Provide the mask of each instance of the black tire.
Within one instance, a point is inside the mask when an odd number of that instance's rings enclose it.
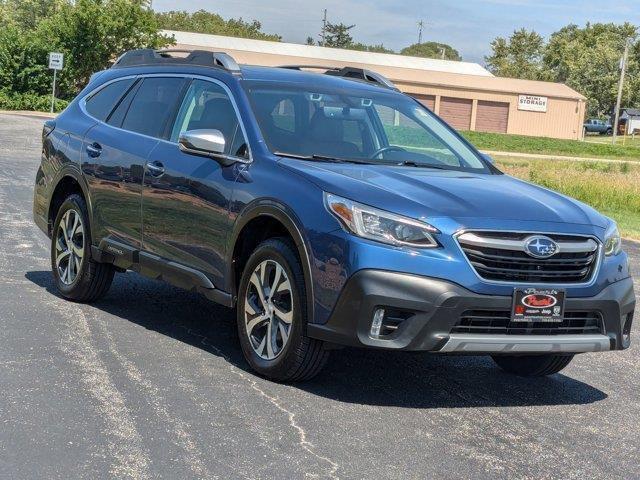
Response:
[[[111,285],[115,271],[112,265],[95,262],[91,257],[91,236],[88,212],[85,201],[80,195],[73,194],[66,198],[58,210],[53,226],[51,241],[51,261],[54,280],[57,289],[64,298],[81,303],[89,303],[95,301],[105,295]],[[68,283],[62,280],[56,261],[56,246],[62,228],[61,223],[64,216],[70,209],[81,216],[84,236],[81,250],[83,254],[80,268],[72,282]]]
[[[610,136],[613,135],[613,129],[611,128],[606,131],[606,135]]]
[[[238,332],[243,353],[250,366],[260,375],[276,381],[288,382],[309,380],[318,374],[327,362],[329,354],[323,342],[306,336],[307,314],[306,287],[302,267],[294,248],[288,240],[283,238],[272,238],[261,243],[251,255],[246,264],[240,281],[237,310],[237,320]],[[252,274],[265,261],[277,262],[284,270],[291,286],[290,301],[293,314],[287,341],[274,359],[266,359],[260,356],[253,347],[246,328],[245,311],[245,304]]]
[[[517,356],[492,356],[495,363],[506,372],[520,376],[527,377],[539,377],[551,375],[559,372],[567,366],[575,355],[561,355],[547,354],[545,355]]]

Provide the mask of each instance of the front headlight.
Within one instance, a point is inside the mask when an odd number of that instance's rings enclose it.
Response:
[[[341,223],[349,232],[361,237],[393,245],[406,245],[424,248],[432,248],[440,246],[432,235],[440,232],[429,224],[384,211],[349,200],[326,192],[324,198],[327,208]]]
[[[618,229],[616,223],[612,221],[605,234],[605,239],[604,252],[606,256],[612,256],[616,255],[620,253],[622,248],[621,241],[621,237]]]

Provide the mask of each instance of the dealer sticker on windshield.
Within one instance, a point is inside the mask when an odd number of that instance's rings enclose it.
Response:
[[[514,299],[511,320],[513,322],[563,322],[564,312],[565,291],[556,289],[548,289],[525,288],[514,290]]]

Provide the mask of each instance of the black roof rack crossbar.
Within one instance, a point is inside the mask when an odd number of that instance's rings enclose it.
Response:
[[[320,69],[325,70],[324,74],[334,76],[357,80],[365,81],[371,83],[375,83],[381,86],[395,90],[399,89],[388,79],[382,75],[370,70],[361,68],[348,66],[344,67],[336,67],[316,65],[284,65],[279,68],[282,68],[298,70],[309,69]]]
[[[128,51],[118,58],[111,68],[120,68],[138,66],[173,65],[192,65],[221,68],[233,73],[240,73],[240,68],[234,59],[229,55],[223,52],[216,52],[201,50],[166,50],[139,49]],[[175,56],[174,53],[186,53],[186,56]]]

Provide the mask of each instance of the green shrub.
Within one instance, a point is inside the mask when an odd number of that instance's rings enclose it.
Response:
[[[0,110],[16,110],[39,111],[50,111],[51,97],[46,95],[39,95],[31,93],[0,92]],[[68,101],[60,99],[56,99],[54,105],[54,110],[57,112],[62,111],[68,105]]]

